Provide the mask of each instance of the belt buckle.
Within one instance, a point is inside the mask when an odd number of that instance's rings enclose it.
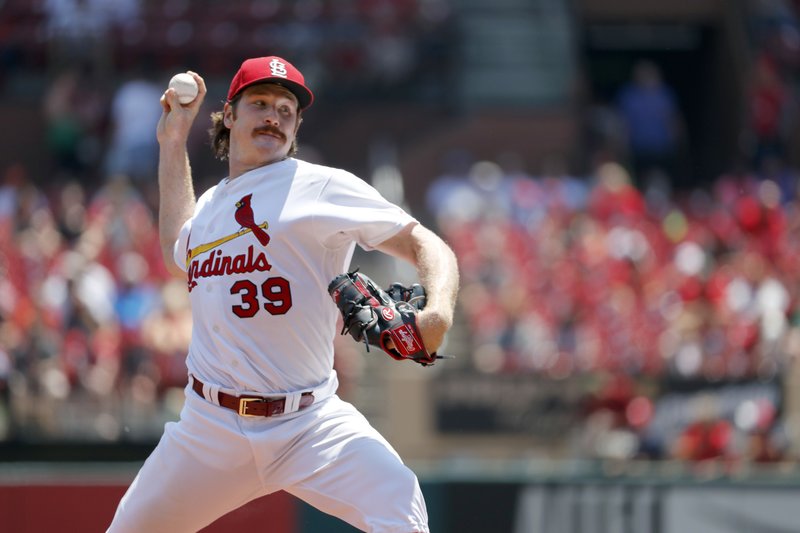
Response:
[[[261,415],[248,414],[248,405],[252,402],[268,402],[268,400],[261,398],[255,397],[257,398],[240,398],[239,400],[238,415],[246,417],[257,417]]]

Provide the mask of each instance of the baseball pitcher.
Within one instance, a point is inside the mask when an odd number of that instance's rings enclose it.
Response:
[[[458,283],[455,256],[441,239],[362,180],[345,171],[295,159],[297,133],[304,113],[315,100],[300,71],[286,60],[273,56],[245,60],[232,80],[223,109],[212,115],[211,142],[217,156],[228,161],[230,174],[196,200],[186,146],[189,134],[207,91],[202,77],[189,71],[199,87],[195,99],[182,105],[174,88],[167,89],[161,99],[163,113],[156,132],[159,143],[160,239],[169,269],[186,280],[193,312],[193,334],[187,357],[189,377],[180,421],[168,423],[161,439],[120,502],[109,533],[195,532],[249,501],[282,489],[362,530],[374,532],[428,532],[428,517],[417,478],[388,443],[353,406],[337,397],[337,377],[333,367],[333,342],[341,315],[345,332],[396,359],[431,365],[452,321]],[[420,284],[381,289],[367,275],[349,269],[355,244],[409,261],[416,267]]]

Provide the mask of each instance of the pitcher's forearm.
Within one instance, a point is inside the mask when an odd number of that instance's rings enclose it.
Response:
[[[456,257],[448,245],[433,232],[418,223],[403,230],[393,237],[380,244],[377,248],[385,253],[408,261],[415,266],[420,282],[426,291],[426,306],[417,316],[417,323],[426,346],[432,353],[440,346],[448,329],[452,326],[459,282],[459,275]]]
[[[173,247],[178,238],[181,227],[193,214],[196,200],[191,175],[191,170],[185,143],[172,143],[162,142],[160,150],[158,175],[159,183],[159,233],[163,256],[167,266],[171,271],[174,264],[173,255]]]
[[[443,340],[446,333],[453,324],[453,316],[456,303],[459,281],[457,261],[453,251],[437,236],[426,228],[415,228],[419,242],[427,244],[417,246],[417,270],[420,282],[426,289],[427,295],[427,302],[425,310],[420,313],[419,318],[421,328],[425,336],[426,346],[433,350],[437,349]]]

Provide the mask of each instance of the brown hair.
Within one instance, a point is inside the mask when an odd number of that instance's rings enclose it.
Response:
[[[216,158],[223,161],[228,159],[230,147],[230,129],[224,123],[224,111],[217,111],[210,114],[212,126],[208,131],[211,143],[212,152]],[[230,103],[234,120],[235,119],[237,106],[240,100],[241,94],[235,97]],[[295,155],[298,150],[296,135],[287,154],[290,157]],[[302,118],[302,111],[298,110],[298,129]]]

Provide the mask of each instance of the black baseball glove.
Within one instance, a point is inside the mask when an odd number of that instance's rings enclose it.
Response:
[[[356,341],[365,343],[368,351],[370,345],[377,346],[396,360],[411,360],[424,366],[432,365],[437,358],[436,352],[430,355],[425,347],[416,324],[416,313],[424,307],[426,302],[425,289],[418,284],[407,287],[395,282],[385,291],[379,287],[366,275],[354,271],[336,276],[329,285],[328,291],[342,314],[344,325],[341,334],[349,333]],[[390,339],[394,347],[389,347]]]

